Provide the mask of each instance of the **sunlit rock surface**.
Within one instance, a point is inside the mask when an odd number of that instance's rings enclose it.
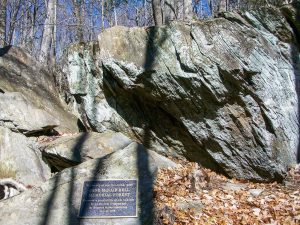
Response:
[[[153,187],[155,180],[157,169],[167,167],[174,167],[178,165],[170,160],[151,151],[146,150],[143,146],[137,143],[132,143],[125,148],[102,158],[90,160],[79,165],[62,171],[39,187],[35,187],[31,190],[28,190],[13,198],[0,202],[0,224],[15,225],[20,222],[24,225],[36,225],[40,224],[63,225],[96,225],[100,224],[107,225],[107,224],[116,225],[124,224],[129,225],[140,225],[153,224],[153,215],[154,211],[153,196]],[[133,218],[93,219],[79,219],[78,215],[82,192],[82,188],[84,181],[91,180],[101,180],[103,179],[138,179],[138,217]]]
[[[69,136],[61,137],[53,141],[40,144],[40,149],[45,159],[48,163],[59,171],[66,168],[76,165],[88,160],[102,157],[109,154],[126,147],[133,142],[133,141],[121,133],[119,133],[107,130],[103,133],[89,132],[91,133],[81,133],[74,135]]]
[[[39,132],[43,132],[53,128],[59,133],[72,132],[78,131],[77,122],[77,118],[68,111],[66,105],[60,100],[54,78],[54,74],[46,70],[45,67],[38,62],[25,51],[18,47],[11,47],[9,46],[0,50],[0,92],[1,96],[0,111],[0,126],[4,126],[22,133],[31,134]]]
[[[168,154],[178,154],[199,162],[205,166],[221,171],[231,177],[264,181],[282,179],[289,165],[295,162],[298,143],[298,100],[295,88],[296,79],[299,74],[299,54],[292,28],[279,9],[263,8],[258,12],[247,12],[240,15],[233,13],[226,13],[220,18],[186,24],[181,22],[175,22],[168,26],[157,28],[134,28],[114,27],[105,31],[99,37],[98,42],[71,46],[65,52],[62,65],[67,78],[60,80],[70,86],[64,90],[75,110],[80,114],[87,127],[100,132],[109,129],[120,131],[143,142],[147,141],[154,150]],[[296,11],[289,7],[288,12],[292,18]]]
[[[9,129],[0,126],[0,179],[7,178],[12,178],[26,185],[40,185],[51,177],[50,169],[42,160],[42,156],[40,151],[39,151],[37,143],[27,138],[22,134],[13,132]]]
[[[46,111],[45,109],[39,108],[33,103],[27,99],[26,99],[24,95],[18,92],[9,92],[7,93],[0,94],[0,125],[10,128],[12,130],[26,134],[32,134],[52,129],[60,125],[60,121]]]

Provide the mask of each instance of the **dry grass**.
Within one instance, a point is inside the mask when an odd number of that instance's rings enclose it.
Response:
[[[13,167],[13,166],[7,163],[3,162],[0,161],[0,179],[7,178],[15,178],[16,176],[16,171]]]

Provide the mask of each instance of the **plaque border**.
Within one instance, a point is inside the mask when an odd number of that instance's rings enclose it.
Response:
[[[81,199],[79,208],[77,218],[82,219],[105,219],[122,218],[137,218],[138,216],[138,206],[139,202],[138,199],[138,195],[139,179],[138,178],[136,179],[109,179],[91,180],[87,180],[83,181],[81,193]],[[80,212],[82,203],[83,192],[84,186],[84,182],[92,182],[95,181],[136,181],[136,214],[133,216],[80,216]]]

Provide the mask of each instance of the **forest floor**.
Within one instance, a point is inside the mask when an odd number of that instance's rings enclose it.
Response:
[[[159,169],[158,174],[157,181],[154,188],[155,204],[155,224],[170,224],[174,225],[189,224],[197,225],[216,224],[229,225],[244,224],[255,225],[262,224],[283,225],[300,224],[300,166],[299,164],[290,170],[284,182],[282,183],[256,183],[231,179],[206,169],[202,169],[196,163],[188,162],[184,160],[177,160],[180,166],[177,168]]]

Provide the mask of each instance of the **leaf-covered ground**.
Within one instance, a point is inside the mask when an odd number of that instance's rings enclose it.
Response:
[[[273,183],[256,183],[239,181],[234,179],[230,179],[206,169],[202,169],[195,163],[178,160],[180,167],[159,170],[156,184],[154,189],[156,213],[156,224],[193,224],[197,225],[214,224],[247,224],[251,225],[266,224],[272,224],[276,225],[283,224],[300,224],[300,165],[290,170],[288,176],[283,184]]]

